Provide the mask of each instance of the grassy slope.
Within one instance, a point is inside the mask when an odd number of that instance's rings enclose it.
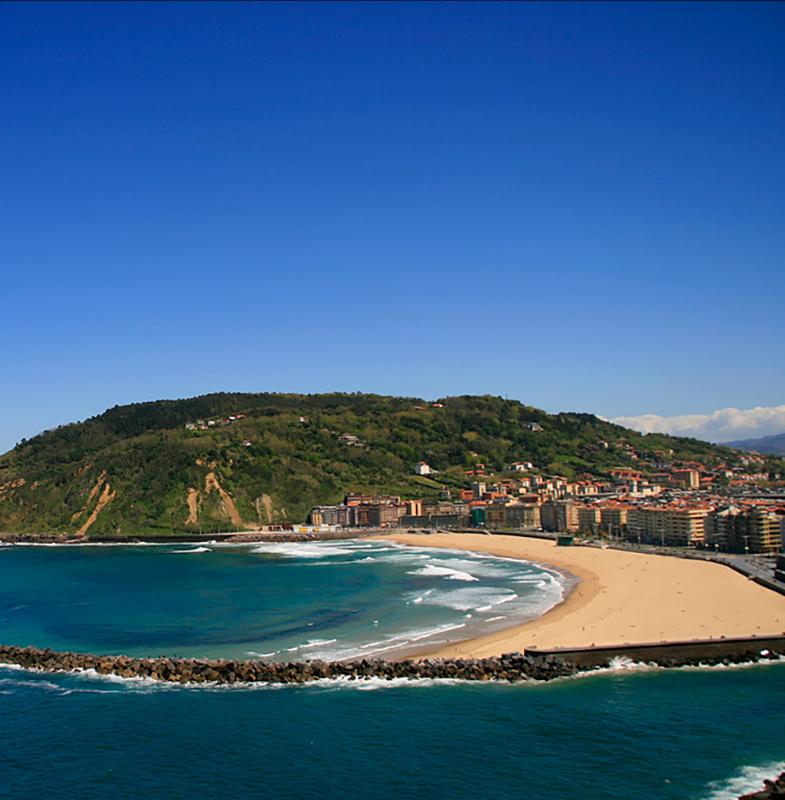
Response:
[[[207,475],[213,473],[245,522],[303,521],[312,505],[338,503],[347,492],[385,492],[410,497],[435,497],[439,490],[414,476],[413,465],[422,459],[439,471],[438,484],[456,488],[469,486],[463,471],[482,461],[489,473],[499,473],[513,461],[532,461],[541,473],[602,476],[612,467],[643,467],[623,452],[624,442],[641,451],[673,449],[677,458],[710,461],[733,458],[732,451],[698,441],[657,435],[645,437],[587,414],[549,414],[516,402],[490,396],[445,398],[443,408],[413,409],[427,404],[418,399],[359,395],[216,394],[187,400],[164,401],[116,407],[95,418],[50,431],[21,444],[0,459],[0,531],[76,532],[89,518],[101,496],[113,494],[89,528],[90,535],[231,529],[228,508],[218,491],[205,492]],[[205,431],[185,431],[185,421],[214,419],[240,413],[246,418]],[[199,521],[189,524],[188,489],[199,490]],[[348,446],[337,439],[341,433],[352,433],[367,443],[362,447]],[[531,431],[526,424],[536,422],[543,430]]]

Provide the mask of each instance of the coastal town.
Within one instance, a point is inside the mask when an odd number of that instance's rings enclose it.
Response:
[[[727,553],[772,554],[782,551],[785,540],[785,494],[777,488],[781,475],[761,472],[765,459],[759,455],[744,453],[732,468],[722,465],[709,468],[700,463],[672,461],[669,453],[633,453],[629,456],[645,462],[648,469],[621,468],[610,470],[607,481],[588,476],[580,480],[538,474],[531,462],[510,464],[503,477],[485,478],[483,464],[474,467],[470,488],[454,490],[444,486],[439,499],[401,500],[400,496],[348,494],[340,505],[313,507],[307,523],[311,528],[346,528],[481,529],[498,531],[543,532],[673,547],[695,548]],[[426,462],[416,463],[414,473],[439,479]],[[769,483],[773,488],[761,488],[761,483]]]
[[[483,463],[483,455],[469,451],[472,464],[462,471],[442,472],[423,460],[411,465],[411,472],[429,488],[429,496],[405,498],[398,494],[349,492],[339,504],[313,506],[305,524],[272,524],[271,528],[291,528],[301,533],[356,529],[472,530],[554,534],[641,545],[682,548],[732,554],[772,555],[785,550],[785,470],[780,459],[753,452],[730,451],[727,460],[681,460],[672,449],[653,450],[639,449],[623,435],[616,440],[598,440],[584,447],[590,453],[612,455],[619,464],[598,476],[597,472],[568,476],[549,473],[547,466],[524,460],[493,466]],[[240,414],[186,423],[186,429],[195,432],[230,426],[245,418]],[[355,433],[324,428],[321,432],[347,448],[369,448],[369,443]],[[522,426],[529,435],[545,435],[543,425],[532,420]],[[413,412],[440,412],[445,403],[412,406]],[[309,418],[299,415],[298,425],[310,426]]]

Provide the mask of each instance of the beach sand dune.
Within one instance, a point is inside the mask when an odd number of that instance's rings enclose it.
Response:
[[[538,620],[483,637],[453,644],[427,655],[442,657],[484,657],[534,648],[543,649],[685,641],[700,639],[779,635],[785,633],[785,597],[759,585],[724,565],[705,561],[589,547],[561,547],[549,540],[500,535],[450,534],[393,534],[389,538],[403,544],[463,549],[541,563],[575,575],[581,580],[567,599]]]

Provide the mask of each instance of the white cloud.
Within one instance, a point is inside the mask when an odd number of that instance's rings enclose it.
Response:
[[[688,436],[716,443],[747,439],[779,434],[785,432],[785,404],[774,407],[758,407],[746,410],[730,408],[715,411],[711,414],[693,414],[667,417],[651,414],[634,417],[620,417],[610,421],[645,433],[654,432],[668,433],[680,436]]]

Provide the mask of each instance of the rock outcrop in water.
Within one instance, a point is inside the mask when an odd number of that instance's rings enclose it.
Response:
[[[14,664],[27,668],[54,671],[93,670],[100,674],[144,678],[177,683],[303,683],[327,678],[366,679],[451,679],[481,681],[516,681],[527,680],[546,681],[596,669],[550,654],[539,654],[532,651],[480,659],[425,659],[417,661],[397,661],[367,660],[332,662],[317,661],[282,663],[253,660],[220,660],[161,657],[150,658],[58,652],[46,649],[0,645],[0,663]],[[660,665],[668,667],[712,663],[730,664],[778,658],[774,653],[747,651],[713,660],[677,659],[670,657]]]
[[[763,790],[749,794],[744,795],[739,797],[739,800],[767,800],[775,798],[785,798],[785,773],[783,773],[774,781],[764,780],[765,787]]]

